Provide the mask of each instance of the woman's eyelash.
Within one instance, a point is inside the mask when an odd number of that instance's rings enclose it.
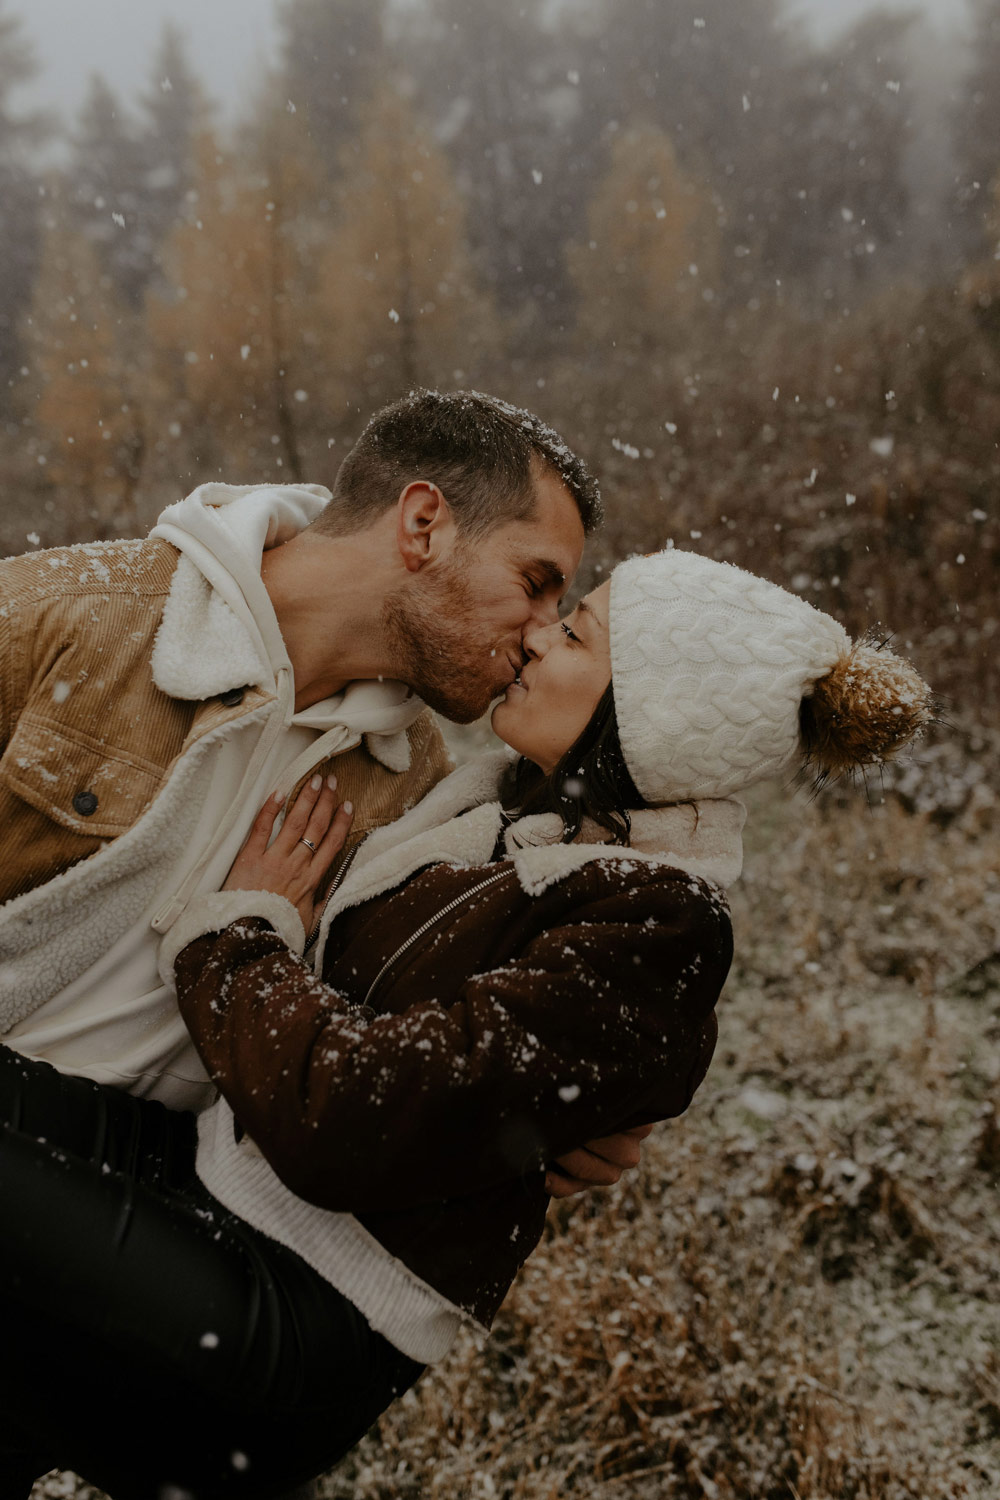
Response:
[[[565,621],[560,621],[560,627],[569,639],[578,642],[580,638],[575,634]]]

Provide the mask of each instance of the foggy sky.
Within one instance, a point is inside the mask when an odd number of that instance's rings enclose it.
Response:
[[[91,73],[100,71],[126,102],[148,85],[152,54],[165,19],[175,20],[189,37],[193,67],[210,94],[230,112],[251,95],[275,51],[274,0],[9,0],[8,10],[20,18],[24,34],[31,39],[42,71],[34,84],[18,93],[19,106],[41,105],[56,111],[65,122],[72,119],[84,97]],[[788,0],[789,13],[805,18],[821,37],[837,31],[877,4],[875,0]],[[913,6],[948,28],[960,24],[967,14],[967,0],[913,0]],[[889,0],[886,9],[912,8],[901,0]]]

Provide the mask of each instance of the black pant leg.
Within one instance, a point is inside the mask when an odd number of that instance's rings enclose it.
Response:
[[[30,1433],[53,1466],[73,1468],[120,1500],[146,1500],[170,1485],[209,1497],[275,1495],[331,1466],[359,1439],[392,1398],[416,1379],[421,1369],[371,1330],[358,1311],[295,1255],[224,1211],[194,1177],[194,1137],[191,1119],[20,1058],[10,1065],[10,1054],[0,1061],[0,1110],[47,1138],[5,1124],[0,1132],[0,1318],[6,1354],[0,1374],[0,1411],[20,1435]]]
[[[133,1182],[165,1187],[183,1187],[193,1178],[197,1123],[191,1112],[170,1110],[156,1101],[135,1098],[121,1090],[85,1078],[63,1074],[47,1062],[30,1059],[0,1043],[0,1120],[23,1134],[37,1137],[77,1157],[126,1174]]]

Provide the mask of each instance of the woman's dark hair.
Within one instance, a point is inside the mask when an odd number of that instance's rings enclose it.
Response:
[[[628,844],[631,830],[629,810],[645,806],[627,767],[621,745],[611,684],[609,684],[581,735],[548,775],[524,757],[513,763],[503,779],[500,790],[501,806],[510,819],[555,811],[564,823],[563,842],[571,842],[578,834],[584,817],[588,817],[611,833],[614,844]]]

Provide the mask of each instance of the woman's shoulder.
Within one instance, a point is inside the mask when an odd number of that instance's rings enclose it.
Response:
[[[714,956],[727,965],[732,955],[732,929],[728,900],[721,885],[665,859],[645,856],[625,847],[607,846],[595,848],[571,869],[543,865],[536,850],[528,861],[518,855],[513,861],[521,891],[530,901],[536,927],[563,934],[571,930],[594,928],[596,942],[622,954],[624,962],[639,962],[638,953],[658,963],[684,950]]]
[[[522,886],[531,894],[540,894],[554,884],[573,878],[574,885],[622,889],[630,887],[661,891],[665,900],[686,884],[716,901],[738,877],[742,866],[742,830],[745,814],[742,804],[726,799],[712,802],[645,810],[631,815],[631,842],[626,846],[604,843],[605,833],[585,820],[579,839],[569,843],[525,843],[510,851]]]
[[[662,903],[666,905],[700,903],[728,911],[728,902],[725,888],[706,874],[673,861],[668,856],[644,854],[628,847],[606,846],[593,848],[566,878],[567,889],[582,895],[640,897],[649,904]]]

